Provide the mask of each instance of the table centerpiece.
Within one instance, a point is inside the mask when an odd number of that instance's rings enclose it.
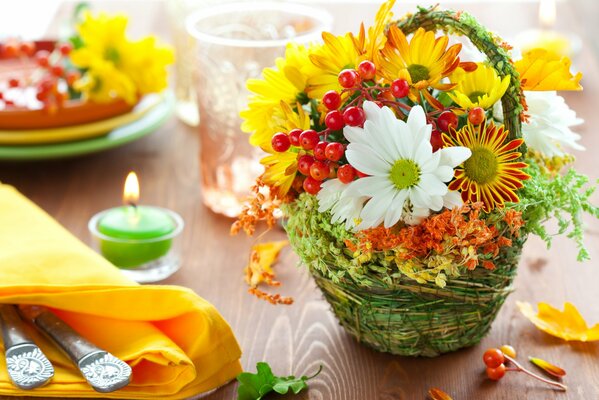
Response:
[[[593,189],[584,187],[588,179],[568,166],[574,160],[564,147],[581,148],[569,127],[580,122],[555,90],[580,90],[581,74],[571,75],[569,60],[537,48],[514,60],[511,46],[480,24],[468,13],[424,7],[392,22],[392,1],[385,2],[379,10],[373,27],[341,36],[323,32],[323,43],[306,46],[289,44],[284,58],[276,59],[276,67],[264,69],[263,79],[247,81],[252,93],[242,128],[251,133],[250,142],[268,153],[261,161],[265,168],[254,189],[255,196],[232,227],[233,233],[243,230],[252,235],[259,219],[273,227],[280,212],[292,247],[306,265],[344,328],[360,341],[380,351],[409,356],[434,356],[478,343],[484,336],[512,288],[523,244],[531,233],[550,242],[551,235],[543,223],[552,217],[558,218],[560,233],[566,233],[578,243],[580,260],[588,257],[582,241],[582,213],[599,216],[599,210],[588,202]],[[474,49],[469,51],[449,35],[468,40]]]

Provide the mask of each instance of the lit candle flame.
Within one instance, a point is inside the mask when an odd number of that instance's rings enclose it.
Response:
[[[542,29],[552,29],[555,23],[556,19],[556,4],[555,0],[540,0],[539,9],[539,19]]]
[[[138,202],[140,189],[139,188],[139,182],[137,176],[135,172],[130,172],[127,176],[124,186],[123,197],[123,203],[126,205],[136,206]]]

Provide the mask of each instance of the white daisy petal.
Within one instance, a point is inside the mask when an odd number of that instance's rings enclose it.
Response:
[[[393,187],[392,182],[385,176],[371,176],[359,179],[349,184],[346,193],[352,196],[368,196],[372,197],[378,193],[384,191]]]
[[[472,153],[470,149],[465,147],[457,146],[453,147],[444,148],[437,151],[441,154],[440,164],[449,166],[453,169],[464,162],[470,157]]]
[[[394,226],[398,222],[402,215],[405,201],[407,197],[407,191],[400,191],[395,197],[391,205],[387,211],[385,215],[384,222],[384,226],[387,228]]]
[[[386,175],[390,169],[390,165],[386,162],[368,146],[360,143],[350,143],[347,148],[346,153],[346,157],[349,163],[355,168],[361,172],[368,175]]]
[[[394,190],[388,190],[388,191],[379,193],[374,197],[369,200],[365,205],[360,215],[361,218],[366,221],[371,221],[383,218],[393,199],[396,194]]]
[[[420,181],[418,185],[421,189],[431,195],[437,195],[442,196],[446,194],[447,190],[447,185],[440,180],[436,175],[430,174],[421,174]]]
[[[417,134],[422,126],[426,125],[426,116],[422,107],[418,105],[411,108],[407,120],[407,124],[413,134]]]
[[[443,198],[443,206],[449,209],[453,209],[453,208],[461,206],[463,203],[462,197],[458,191],[448,191]]]
[[[368,144],[368,138],[365,136],[363,128],[346,126],[343,130],[344,137],[351,143],[359,143]]]

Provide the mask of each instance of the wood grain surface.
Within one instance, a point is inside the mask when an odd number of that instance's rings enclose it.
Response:
[[[231,324],[244,352],[242,360],[245,369],[254,370],[257,361],[267,360],[278,374],[310,374],[322,363],[324,370],[297,399],[358,400],[425,399],[428,388],[439,387],[457,399],[599,400],[599,343],[565,343],[540,332],[516,310],[516,300],[533,302],[546,301],[560,308],[565,300],[573,302],[591,324],[599,321],[599,223],[591,220],[586,230],[588,247],[593,261],[582,264],[575,262],[575,247],[563,238],[557,238],[549,251],[538,239],[531,239],[526,245],[514,292],[503,307],[488,336],[478,346],[432,359],[399,357],[378,353],[357,343],[342,330],[304,268],[296,267],[297,257],[286,249],[276,270],[283,285],[280,292],[295,298],[293,306],[272,306],[247,294],[242,274],[252,240],[242,236],[231,238],[228,233],[231,221],[210,212],[202,206],[197,154],[198,146],[196,131],[173,118],[154,134],[122,148],[81,158],[49,162],[21,163],[0,163],[0,181],[14,185],[84,241],[90,242],[86,221],[96,212],[119,203],[122,183],[129,169],[138,171],[142,187],[142,202],[170,208],[180,213],[186,221],[183,268],[164,283],[188,286],[214,304]],[[588,47],[575,60],[576,66],[584,72],[584,93],[566,93],[567,101],[586,122],[580,129],[587,151],[578,154],[577,168],[597,180],[599,137],[597,130],[599,123],[599,57]],[[568,371],[564,381],[570,388],[566,393],[557,392],[520,374],[511,373],[498,383],[486,380],[481,356],[486,347],[512,344],[522,356],[533,355],[552,361]],[[537,5],[533,2],[448,4],[470,11],[505,37],[535,24]],[[152,2],[143,7],[138,4],[109,2],[110,10],[122,8],[155,32],[166,32],[162,2]],[[371,21],[377,5],[352,3],[326,6],[338,16],[336,32],[355,28],[361,20]],[[577,15],[585,15],[584,1],[576,9],[566,2],[559,2],[558,26],[579,32],[598,32],[597,27],[581,27]],[[234,382],[204,397],[213,400],[236,399],[236,386]],[[403,3],[395,9],[397,16],[415,5]],[[68,14],[68,2],[56,18]],[[270,237],[281,239],[284,233],[270,232]]]

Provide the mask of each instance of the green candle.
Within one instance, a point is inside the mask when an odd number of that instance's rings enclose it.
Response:
[[[117,266],[123,268],[135,268],[166,255],[171,247],[172,239],[169,234],[173,233],[176,227],[175,222],[166,210],[157,207],[143,206],[124,206],[110,209],[104,212],[98,222],[97,229],[105,238],[100,241],[100,250],[104,257]]]

